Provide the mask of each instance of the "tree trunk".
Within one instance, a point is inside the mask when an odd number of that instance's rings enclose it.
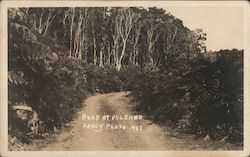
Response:
[[[72,50],[73,42],[73,27],[75,14],[73,9],[73,11],[72,16],[70,22],[70,52],[69,56],[72,57],[72,53],[73,49]]]
[[[94,65],[98,64],[97,63],[97,55],[96,57],[97,51],[97,47],[95,35],[94,22],[92,22],[92,27],[93,41],[93,54],[94,56],[93,57]]]
[[[103,67],[103,50],[100,50],[100,58],[99,67]]]
[[[111,54],[110,49],[111,51],[110,45],[109,43],[108,50],[108,56],[107,63],[110,67],[111,63]]]
[[[117,70],[120,71],[121,70],[122,60],[125,54],[126,47],[127,41],[127,39],[123,41],[123,47],[121,55],[118,60]]]
[[[149,57],[150,65],[154,65],[153,54],[153,44],[151,40],[149,43],[148,49]]]
[[[41,34],[42,34],[43,26],[42,22],[45,11],[43,10],[40,16],[39,20],[38,33]]]
[[[135,64],[136,66],[136,63],[137,59],[136,61],[137,54],[137,50],[135,45],[133,53],[133,59],[132,60],[133,64]]]
[[[141,31],[142,25],[140,22],[136,33],[136,35],[134,40],[133,51],[133,59],[132,60],[133,64],[138,65],[137,58],[138,57],[137,54],[138,56],[137,51],[138,53],[137,47],[139,40]]]
[[[129,62],[133,64],[133,54],[135,54],[131,52],[129,55]]]
[[[117,70],[120,71],[121,69],[121,63],[118,63],[117,66]]]

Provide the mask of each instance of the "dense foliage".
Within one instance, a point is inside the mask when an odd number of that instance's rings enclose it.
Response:
[[[212,138],[227,139],[232,142],[242,142],[243,120],[243,52],[238,50],[222,50],[210,54],[215,54],[215,58],[207,57],[204,42],[206,35],[201,29],[191,30],[185,27],[180,19],[176,18],[162,9],[156,8],[143,8],[139,7],[121,8],[117,7],[107,8],[8,8],[8,51],[9,121],[9,132],[27,142],[23,136],[29,136],[31,132],[36,135],[40,133],[55,130],[70,122],[86,97],[91,94],[121,91],[131,91],[131,95],[134,99],[136,110],[146,114],[157,122],[177,128],[183,131],[203,136],[208,134]],[[25,106],[28,112],[31,106],[34,113],[28,119],[24,112],[19,114],[19,120],[12,108],[17,106]],[[39,129],[34,132],[34,126],[29,126],[34,120]],[[37,113],[39,118],[34,118]]]
[[[178,128],[182,131],[203,136],[207,135],[211,138],[216,139],[226,139],[232,142],[242,142],[243,138],[243,56],[243,51],[234,50],[223,50],[216,52],[218,55],[216,61],[212,62],[203,57],[193,60],[191,70],[183,74],[179,74],[173,78],[169,73],[149,72],[145,72],[137,73],[137,76],[133,78],[132,85],[130,89],[132,92],[131,94],[138,103],[136,109],[152,117],[156,121],[164,124],[166,123],[174,128]]]
[[[166,68],[175,68],[165,64],[167,62],[172,62],[174,59],[187,57],[192,58],[201,52],[205,50],[204,42],[206,35],[201,29],[191,30],[184,26],[181,20],[176,18],[162,9],[157,8],[127,7],[97,8],[93,7],[87,8],[11,8],[9,8],[9,20],[16,23],[23,25],[30,29],[36,36],[38,40],[50,47],[53,51],[57,51],[61,55],[85,61],[87,63],[102,67],[106,66],[110,66],[114,67],[118,70],[127,65],[148,66],[160,66]]]
[[[20,105],[30,106],[39,116],[39,132],[50,131],[60,128],[66,123],[70,122],[79,107],[82,107],[82,103],[86,96],[99,92],[105,92],[120,91],[119,80],[115,78],[117,71],[113,68],[101,68],[86,64],[80,60],[76,60],[72,58],[67,58],[59,56],[43,43],[37,40],[36,35],[30,31],[27,27],[14,23],[10,23],[9,30],[9,84],[9,131],[27,142],[24,137],[20,137],[32,131],[28,126],[28,118],[21,122],[15,115],[12,109],[13,106]]]

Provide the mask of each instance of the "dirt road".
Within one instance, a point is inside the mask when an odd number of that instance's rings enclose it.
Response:
[[[121,92],[117,93],[103,94],[90,97],[85,101],[83,109],[79,112],[75,120],[70,123],[71,127],[70,129],[66,129],[56,136],[54,142],[46,146],[43,150],[118,150],[181,150],[204,149],[213,149],[212,147],[208,147],[208,142],[204,142],[201,140],[197,141],[187,136],[179,137],[172,135],[165,129],[139,116],[135,117],[131,117],[131,116],[139,115],[132,111],[132,107],[129,102],[129,98],[125,96],[125,92]]]

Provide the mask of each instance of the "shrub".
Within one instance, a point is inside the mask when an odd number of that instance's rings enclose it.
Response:
[[[39,126],[45,128],[45,130],[53,130],[55,127],[60,128],[63,124],[68,122],[73,118],[74,114],[81,105],[81,104],[88,94],[88,88],[87,77],[85,73],[84,64],[79,61],[64,57],[60,57],[47,46],[40,42],[32,32],[26,27],[22,25],[14,23],[11,23],[9,31],[9,72],[8,76],[9,96],[9,125],[10,133],[17,129],[20,134],[24,135],[30,130],[26,122],[21,121],[17,124],[18,118],[14,118],[14,114],[11,109],[11,106],[18,104],[24,104],[31,107],[35,111],[38,113],[40,119],[44,126]]]
[[[215,62],[211,62],[202,57],[196,58],[192,61],[192,66],[190,71],[180,74],[175,74],[175,77],[170,71],[169,73],[157,71],[152,72],[141,72],[131,76],[141,76],[137,78],[133,77],[134,85],[130,86],[131,94],[138,102],[137,109],[147,114],[157,122],[162,123],[166,123],[170,121],[174,127],[178,128],[183,131],[194,133],[198,135],[204,135],[208,134],[213,138],[219,138],[228,137],[229,142],[242,142],[243,138],[242,134],[243,132],[243,101],[243,81],[242,77],[243,73],[243,55],[242,51],[235,50],[219,52],[220,56]]]
[[[87,65],[81,61],[63,56],[59,56],[51,50],[51,48],[39,41],[35,34],[31,32],[28,28],[22,25],[11,22],[9,32],[9,73],[8,77],[9,95],[9,122],[10,132],[13,132],[14,127],[21,134],[25,135],[30,129],[24,120],[17,123],[18,118],[14,118],[15,113],[11,111],[11,106],[22,103],[30,107],[37,112],[42,123],[40,130],[51,131],[55,128],[61,128],[62,125],[71,121],[78,108],[82,106],[83,100],[91,93],[93,94],[97,92],[103,93],[119,91],[121,82],[117,72],[114,68],[110,67],[101,68],[91,65]]]
[[[200,127],[206,133],[210,131],[215,138],[223,136],[229,136],[229,140],[233,141],[242,141],[243,137],[242,137],[243,113],[243,76],[243,55],[242,51],[231,50],[233,51],[224,51],[220,52],[221,56],[215,62],[211,63],[200,64],[198,67],[202,68],[195,69],[191,75],[191,79],[195,81],[192,86],[190,90],[191,96],[191,101],[194,106],[194,112],[191,118],[193,125],[193,129],[198,131]],[[219,130],[215,128],[223,128],[221,134],[219,135],[215,133]],[[236,139],[231,133],[233,129],[235,133],[239,132]],[[237,125],[238,130],[234,130]]]
[[[87,82],[91,92],[92,90],[92,93],[101,93],[116,92],[120,91],[120,81],[118,75],[117,77],[117,72],[115,68],[111,67],[104,67],[106,68],[101,67],[97,67],[93,65],[91,65],[86,68]]]

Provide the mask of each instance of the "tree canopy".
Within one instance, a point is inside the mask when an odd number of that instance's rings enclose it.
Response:
[[[178,63],[184,62],[185,58],[189,59],[196,56],[205,50],[204,40],[206,40],[206,35],[201,29],[197,30],[191,30],[184,26],[181,20],[176,18],[162,9],[154,7],[150,8],[134,7],[104,7],[82,8],[76,7],[74,8],[13,8],[9,10],[9,16],[10,20],[28,27],[34,34],[38,35],[39,40],[45,44],[49,44],[52,49],[56,47],[55,45],[62,45],[67,49],[63,52],[60,52],[61,55],[85,61],[85,62],[100,66],[114,66],[119,71],[124,65],[149,66],[160,67],[169,70]],[[173,62],[174,57],[175,61]]]

